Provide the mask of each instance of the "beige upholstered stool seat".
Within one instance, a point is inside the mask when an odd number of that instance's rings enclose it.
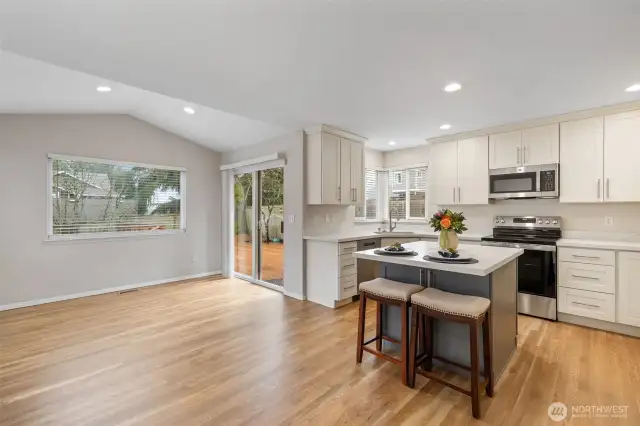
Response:
[[[411,295],[411,303],[429,309],[447,314],[472,318],[478,318],[488,310],[490,305],[490,300],[482,297],[463,295],[447,292],[433,288],[427,288],[419,293]]]
[[[377,278],[373,280],[361,283],[359,287],[359,290],[372,295],[375,296],[407,302],[410,301],[412,295],[421,291],[425,288],[419,285],[402,283],[384,278]]]

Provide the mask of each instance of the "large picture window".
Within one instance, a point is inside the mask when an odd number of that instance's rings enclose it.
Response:
[[[379,176],[385,172],[378,171],[370,169],[365,169],[365,201],[364,205],[360,204],[356,206],[355,213],[355,217],[359,219],[374,220],[378,219],[379,211]]]
[[[90,237],[122,236],[130,234],[169,233],[186,229],[185,218],[185,170],[180,168],[53,155],[49,155],[49,196],[48,235],[49,239],[64,239]]]

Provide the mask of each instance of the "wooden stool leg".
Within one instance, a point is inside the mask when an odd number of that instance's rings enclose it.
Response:
[[[403,385],[408,385],[408,348],[409,344],[408,333],[408,309],[409,303],[408,302],[401,304],[401,337],[400,341],[401,345],[401,359],[402,377],[402,381]]]
[[[376,349],[379,351],[383,350],[382,349],[382,311],[383,307],[382,303],[378,302],[377,303],[376,328],[376,336],[378,339],[376,342]]]
[[[484,366],[484,375],[487,381],[486,389],[486,395],[489,397],[493,397],[494,391],[493,368],[492,361],[492,352],[491,347],[492,335],[491,318],[489,310],[485,316],[482,327],[483,329],[483,344]]]
[[[363,350],[364,336],[365,326],[366,304],[366,294],[363,292],[360,293],[359,310],[358,326],[357,349],[357,355],[356,362],[361,364],[363,356]]]
[[[413,389],[415,385],[416,373],[416,360],[418,356],[418,339],[419,335],[418,330],[422,327],[419,327],[419,321],[421,321],[421,317],[416,306],[412,307],[411,324],[411,333],[410,337],[409,358],[409,375],[408,386]]]
[[[432,371],[433,360],[434,350],[434,344],[433,339],[434,335],[433,328],[434,327],[433,318],[426,315],[422,317],[424,322],[423,327],[425,346],[425,353],[429,354],[425,360],[422,365],[423,369],[427,371]]]
[[[471,378],[471,387],[472,409],[473,417],[479,420],[480,416],[479,382],[479,351],[478,342],[479,322],[474,322],[469,324],[470,340],[470,350],[471,366],[470,370]]]

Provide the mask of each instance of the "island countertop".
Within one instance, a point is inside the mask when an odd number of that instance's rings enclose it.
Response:
[[[390,255],[383,255],[375,254],[376,249],[354,252],[353,256],[357,258],[382,262],[450,272],[479,276],[486,276],[515,259],[524,253],[523,249],[500,247],[461,244],[458,249],[462,256],[476,258],[479,263],[471,264],[462,264],[434,262],[422,259],[425,255],[438,251],[438,243],[426,241],[410,242],[402,246],[419,254],[414,256]]]

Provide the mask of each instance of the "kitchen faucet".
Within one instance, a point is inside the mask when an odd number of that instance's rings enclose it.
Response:
[[[396,208],[391,208],[389,214],[389,231],[387,232],[394,232],[392,231],[396,228],[399,221],[399,219],[396,219],[396,222],[394,226],[393,222],[393,218],[392,220],[393,214],[397,215],[397,213],[398,213]]]

